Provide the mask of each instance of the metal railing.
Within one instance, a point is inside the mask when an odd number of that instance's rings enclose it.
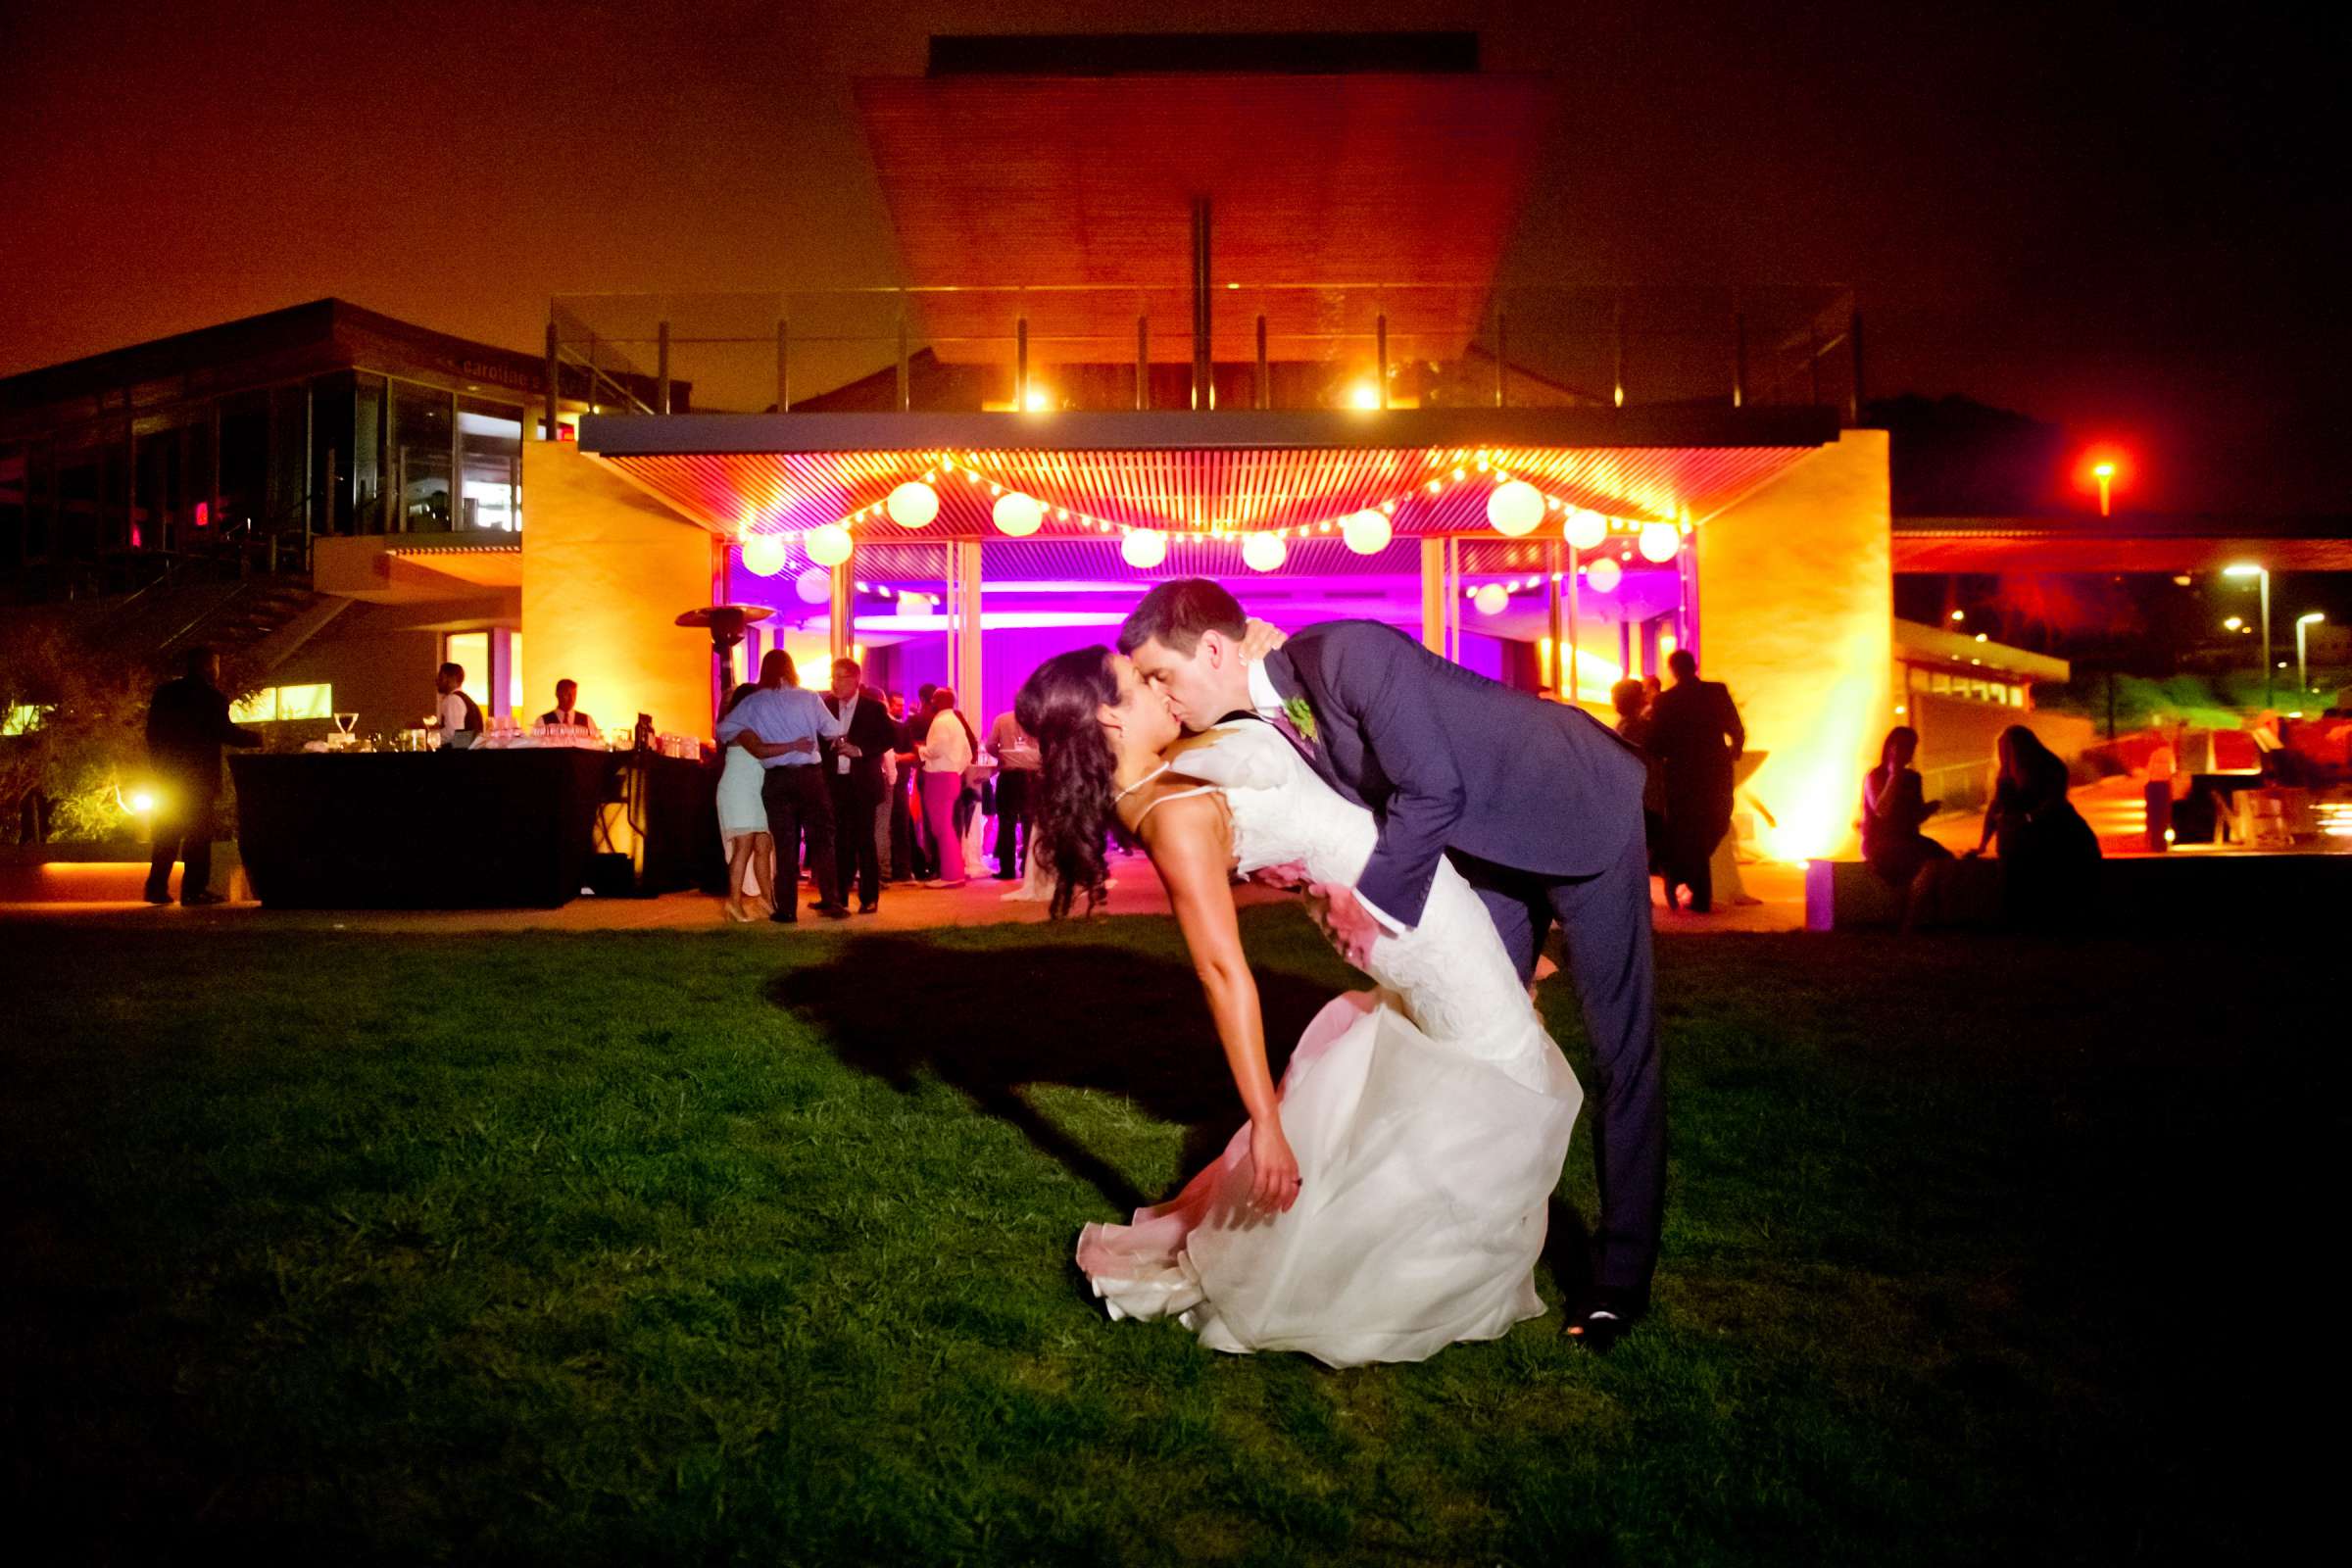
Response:
[[[1111,409],[1748,406],[1833,406],[1857,418],[1862,393],[1860,320],[1845,287],[1638,287],[1226,284],[1198,287],[873,288],[762,294],[561,295],[552,304],[547,350],[550,387],[634,413],[685,410],[733,413],[828,409],[991,412]]]

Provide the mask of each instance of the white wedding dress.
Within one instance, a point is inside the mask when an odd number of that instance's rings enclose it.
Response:
[[[1368,969],[1380,989],[1338,996],[1305,1029],[1280,1085],[1281,1123],[1303,1178],[1294,1207],[1272,1215],[1251,1204],[1249,1126],[1170,1201],[1135,1212],[1131,1225],[1088,1224],[1080,1234],[1076,1259],[1113,1318],[1174,1316],[1209,1347],[1226,1351],[1300,1350],[1334,1366],[1423,1359],[1452,1342],[1494,1339],[1544,1311],[1532,1278],[1583,1092],[1542,1024],[1479,898],[1451,865],[1441,859],[1422,920],[1411,932],[1375,941]],[[1166,770],[1225,794],[1241,871],[1302,861],[1313,881],[1354,885],[1378,840],[1372,813],[1337,795],[1272,726],[1247,719],[1212,731],[1213,742],[1183,753]]]

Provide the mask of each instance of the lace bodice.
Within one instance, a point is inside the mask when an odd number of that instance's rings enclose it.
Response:
[[[1385,935],[1374,944],[1367,968],[1372,978],[1395,994],[1408,1016],[1429,1037],[1494,1062],[1532,1087],[1551,1091],[1568,1069],[1540,1021],[1482,902],[1451,864],[1442,859],[1419,925],[1400,936]],[[1336,793],[1272,725],[1244,719],[1210,731],[1211,740],[1178,754],[1168,771],[1218,787],[1230,808],[1238,868],[1244,874],[1271,865],[1301,862],[1313,881],[1354,886],[1378,843],[1378,827],[1372,812]]]

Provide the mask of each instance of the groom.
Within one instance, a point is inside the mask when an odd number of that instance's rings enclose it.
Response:
[[[1665,1177],[1661,1067],[1655,1037],[1648,878],[1642,803],[1646,768],[1636,752],[1585,712],[1513,691],[1442,659],[1386,624],[1349,619],[1306,627],[1257,661],[1243,654],[1250,628],[1236,599],[1213,580],[1181,578],[1154,586],[1123,625],[1118,644],[1193,731],[1250,712],[1281,728],[1329,785],[1378,817],[1380,840],[1355,888],[1321,887],[1342,952],[1360,967],[1377,936],[1418,924],[1441,856],[1449,857],[1482,898],[1524,982],[1531,978],[1543,941],[1556,917],[1592,1046],[1595,1159],[1600,1206],[1591,1293],[1569,1309],[1568,1332],[1604,1350],[1645,1311],[1659,1245]]]

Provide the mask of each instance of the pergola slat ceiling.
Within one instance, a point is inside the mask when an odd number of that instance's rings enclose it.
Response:
[[[855,91],[910,284],[919,288],[1045,290],[1020,301],[990,292],[922,295],[920,326],[942,359],[999,359],[1015,312],[1028,315],[1039,358],[1132,362],[1138,315],[1153,318],[1152,359],[1188,360],[1192,200],[1209,198],[1215,284],[1346,286],[1319,305],[1296,294],[1216,302],[1215,356],[1248,359],[1258,312],[1270,314],[1275,335],[1372,330],[1373,290],[1382,283],[1419,285],[1383,300],[1396,352],[1456,359],[1476,326],[1555,103],[1549,84],[1538,74],[1453,73],[1309,75],[1192,74],[1089,77],[988,75],[860,79]],[[1071,285],[1103,286],[1103,293],[1053,294]]]
[[[1247,531],[1308,528],[1394,499],[1397,535],[1491,534],[1484,508],[1494,475],[1478,471],[1476,452],[1369,448],[1306,450],[1194,449],[1089,451],[987,450],[956,454],[956,468],[980,473],[977,483],[906,452],[755,453],[603,456],[604,461],[713,530],[805,531],[883,501],[896,485],[931,470],[942,506],[921,538],[996,539],[989,483],[1032,495],[1046,506],[1128,526],[1198,532],[1215,526]],[[1702,518],[1810,454],[1811,447],[1490,448],[1489,463],[1567,503],[1623,518]],[[1050,512],[1041,536],[1079,537],[1097,530]],[[913,536],[881,516],[853,525],[861,539]]]

